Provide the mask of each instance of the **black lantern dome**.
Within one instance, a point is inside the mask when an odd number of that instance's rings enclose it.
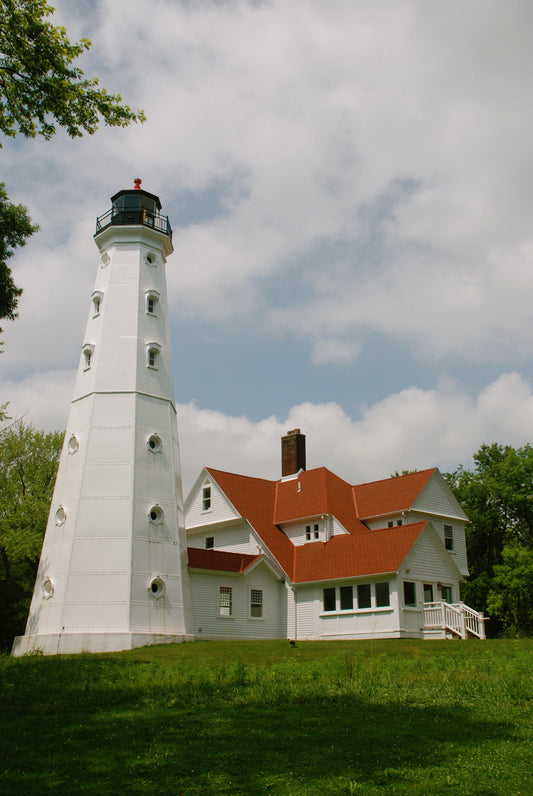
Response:
[[[168,217],[161,214],[161,203],[158,196],[141,189],[141,178],[134,178],[134,188],[122,190],[111,196],[112,208],[97,218],[95,235],[111,225],[141,225],[149,227],[172,238],[172,232]]]

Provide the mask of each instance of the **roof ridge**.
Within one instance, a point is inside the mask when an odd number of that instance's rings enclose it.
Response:
[[[437,467],[430,468],[426,468],[422,470],[416,470],[415,472],[402,474],[397,476],[390,476],[386,478],[379,479],[372,481],[355,484],[353,486],[354,490],[356,488],[370,486],[379,484],[384,483],[391,480],[396,480],[400,479],[411,478],[415,476],[419,476],[427,473],[431,473],[437,470]]]

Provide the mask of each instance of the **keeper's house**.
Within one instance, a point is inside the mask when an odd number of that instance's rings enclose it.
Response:
[[[305,470],[305,436],[297,429],[282,437],[282,478],[273,481],[204,468],[185,503],[189,570],[192,593],[193,629],[196,638],[216,639],[227,638],[349,639],[368,638],[465,638],[470,635],[484,638],[483,617],[459,602],[459,584],[468,573],[464,529],[467,518],[437,468],[355,486],[349,484],[324,467]]]

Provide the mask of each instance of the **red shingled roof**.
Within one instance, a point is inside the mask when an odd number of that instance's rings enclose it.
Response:
[[[409,509],[436,470],[436,468],[429,469],[405,475],[353,486],[353,492],[356,506],[357,516],[361,518],[367,518]]]
[[[261,555],[253,555],[199,548],[188,547],[188,564],[190,568],[204,569],[227,572],[242,573],[253,563],[261,557]]]
[[[366,532],[361,534],[333,536],[326,544],[320,542],[302,545],[297,548],[296,564],[293,581],[300,582],[367,576],[383,573],[396,572],[409,551],[427,523],[423,521],[398,527]]]
[[[371,531],[357,518],[372,507],[377,515],[410,507],[434,470],[426,471],[357,487],[353,487],[324,468],[301,472],[295,479],[274,481],[238,475],[208,468],[209,474],[219,486],[239,514],[251,524],[264,544],[293,582],[304,582],[362,576],[396,571],[425,526],[425,522]],[[279,526],[290,521],[317,517],[323,514],[333,514],[349,533],[332,537],[326,543],[320,542],[294,546]],[[193,555],[205,554],[201,561],[208,561],[207,555],[238,555],[210,551],[196,550]],[[389,497],[385,484],[391,492]]]

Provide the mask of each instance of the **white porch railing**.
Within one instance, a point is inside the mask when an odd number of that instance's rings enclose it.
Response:
[[[485,639],[484,619],[483,614],[475,611],[462,603],[452,604],[444,602],[423,603],[424,619],[424,630],[434,630],[438,629],[452,634],[462,639],[473,636],[481,639]]]

